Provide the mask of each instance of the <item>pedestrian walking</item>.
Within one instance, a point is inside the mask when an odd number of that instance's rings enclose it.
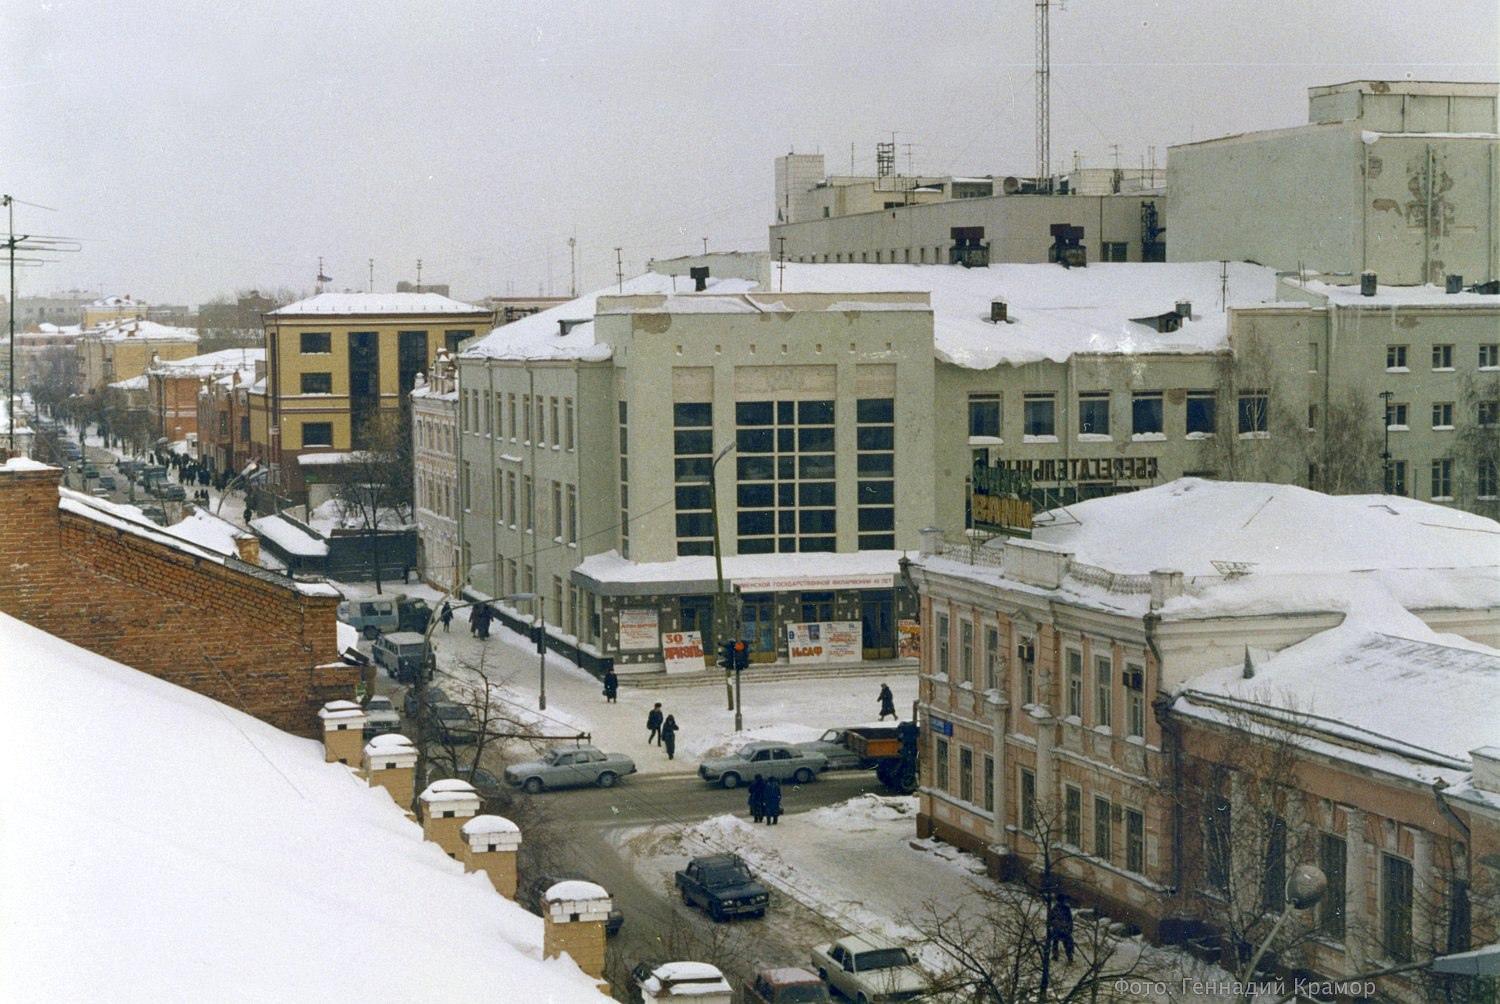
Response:
[[[660,733],[669,761],[675,758],[675,739],[678,728],[675,717],[669,714],[661,726]]]
[[[778,778],[771,777],[766,783],[763,807],[768,825],[777,825],[782,811],[782,787]]]
[[[444,633],[448,633],[453,616],[453,612],[450,603],[445,600],[440,608],[439,617]]]
[[[471,633],[471,637],[477,636],[479,616],[479,605],[475,604],[470,607],[469,623]]]
[[[488,604],[480,604],[479,609],[477,629],[480,640],[487,640],[489,636],[490,628],[494,613]]]
[[[761,823],[764,817],[764,801],[766,782],[763,776],[757,773],[748,787],[748,807],[754,823]]]
[[[248,525],[254,516],[254,512],[251,506],[247,504],[243,510],[242,519],[243,522]]]
[[[1069,965],[1073,962],[1075,944],[1073,935],[1074,923],[1068,895],[1059,891],[1049,911],[1047,936],[1051,944],[1051,959],[1057,960],[1059,947],[1064,948]]]
[[[603,695],[607,703],[617,703],[618,683],[618,678],[611,667],[606,672],[603,678]]]
[[[900,721],[896,712],[894,704],[894,696],[887,684],[882,683],[878,696],[880,711],[879,720],[883,722],[888,714],[893,719]]]
[[[648,714],[646,722],[648,730],[648,745],[655,741],[657,745],[661,745],[660,732],[664,719],[661,702],[656,702]]]

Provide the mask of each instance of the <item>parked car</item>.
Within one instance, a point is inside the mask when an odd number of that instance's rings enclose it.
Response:
[[[559,882],[572,880],[593,881],[578,874],[541,874],[525,884],[519,891],[518,901],[525,908],[539,915],[543,914],[545,906],[543,901],[547,890]],[[612,905],[605,923],[606,936],[613,936],[620,930],[624,921],[623,913]]]
[[[167,520],[165,512],[163,509],[157,506],[146,506],[141,509],[142,514],[148,519],[159,525],[166,525]]]
[[[811,782],[819,772],[827,769],[828,759],[821,753],[805,751],[784,743],[755,742],[728,756],[704,759],[697,772],[704,781],[721,784],[725,788],[733,788],[752,779],[757,774],[803,784]]]
[[[366,639],[372,640],[385,632],[395,632],[400,630],[400,617],[396,596],[372,597],[342,602],[337,606],[337,619],[359,630]]]
[[[119,460],[115,466],[119,472],[129,478],[143,466],[142,462],[134,460]]]
[[[814,973],[798,967],[772,967],[757,970],[750,980],[745,981],[742,988],[742,1001],[746,1004],[826,1004],[830,1000],[826,986]]]
[[[187,496],[185,490],[181,484],[173,483],[159,483],[153,490],[153,494],[162,501],[185,501]]]
[[[851,935],[828,944],[818,946],[811,950],[811,961],[818,974],[831,988],[857,1004],[886,1004],[917,999],[925,993],[927,981],[907,948],[896,942],[873,935]]]
[[[417,694],[415,688],[410,688],[407,692],[404,699],[403,708],[404,713],[407,718],[415,718],[417,714]],[[425,688],[426,694],[426,702],[430,705],[448,702],[449,698],[441,688],[429,686]]]
[[[477,741],[481,726],[475,719],[469,707],[452,702],[428,703],[427,710],[428,737],[445,745],[469,745]]]
[[[98,478],[100,474],[98,467],[91,463],[83,463],[81,470],[82,476],[86,479]]]
[[[507,767],[504,773],[507,782],[534,794],[546,788],[559,788],[595,785],[604,788],[612,787],[620,777],[637,772],[632,759],[622,754],[607,754],[592,746],[550,749],[537,760],[515,764]]]
[[[828,760],[828,770],[861,769],[873,766],[873,760],[863,752],[868,746],[860,746],[861,740],[867,743],[872,740],[878,743],[887,740],[894,742],[897,738],[896,723],[876,723],[864,725],[839,727],[827,730],[818,739],[792,744],[798,748],[806,751],[822,753]]]
[[[392,700],[386,695],[372,695],[365,700],[365,710],[367,717],[364,733],[367,739],[390,732],[399,732],[401,728],[401,717]]]
[[[372,647],[372,658],[375,664],[385,670],[390,677],[398,682],[413,683],[423,668],[426,650],[426,640],[421,633],[399,631],[375,637]]]
[[[109,498],[111,493],[107,490],[102,488],[95,488],[90,491],[90,496],[98,498]]]
[[[755,879],[741,858],[734,854],[718,854],[691,859],[685,868],[675,872],[675,882],[685,904],[701,906],[714,921],[721,921],[730,916],[747,915],[764,916],[769,902],[769,891]]]
[[[110,492],[118,490],[118,485],[114,475],[105,474],[98,477],[98,487]]]

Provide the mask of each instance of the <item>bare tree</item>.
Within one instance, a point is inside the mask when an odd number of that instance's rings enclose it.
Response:
[[[51,416],[60,415],[64,405],[76,392],[78,381],[78,367],[76,351],[70,347],[57,346],[44,350],[40,355],[31,375],[28,388],[35,402]]]
[[[382,533],[408,525],[413,518],[412,497],[412,459],[409,420],[404,413],[382,412],[365,422],[360,438],[365,448],[353,451],[335,469],[336,499],[342,522],[363,531],[377,593],[382,593],[381,548]]]
[[[1465,508],[1493,517],[1500,517],[1500,461],[1500,373],[1485,373],[1477,377],[1473,374],[1465,374],[1460,401],[1457,405],[1454,457],[1458,471],[1458,491]]]

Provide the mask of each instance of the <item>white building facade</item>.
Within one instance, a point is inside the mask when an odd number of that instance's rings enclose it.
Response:
[[[418,559],[421,578],[435,587],[446,590],[454,587],[459,580],[460,557],[457,517],[459,499],[457,470],[458,406],[457,371],[446,347],[439,349],[430,377],[420,378],[410,395],[413,469],[413,500],[418,532]]]

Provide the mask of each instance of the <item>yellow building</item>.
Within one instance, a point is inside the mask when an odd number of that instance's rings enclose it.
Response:
[[[268,415],[263,452],[272,465],[272,478],[287,492],[298,496],[306,489],[306,469],[336,467],[342,455],[367,446],[370,422],[382,414],[404,413],[417,374],[428,372],[440,345],[454,352],[459,343],[493,326],[493,312],[434,293],[323,293],[266,313],[267,378],[266,401]]]
[[[148,305],[127,295],[108,296],[93,301],[84,306],[83,327],[89,328],[121,320],[142,319],[146,317]]]
[[[159,324],[151,321],[129,319],[110,322],[81,331],[76,341],[80,390],[85,393],[97,392],[110,384],[129,380],[144,374],[154,360],[169,361],[187,358],[197,354],[199,338],[194,330]]]

